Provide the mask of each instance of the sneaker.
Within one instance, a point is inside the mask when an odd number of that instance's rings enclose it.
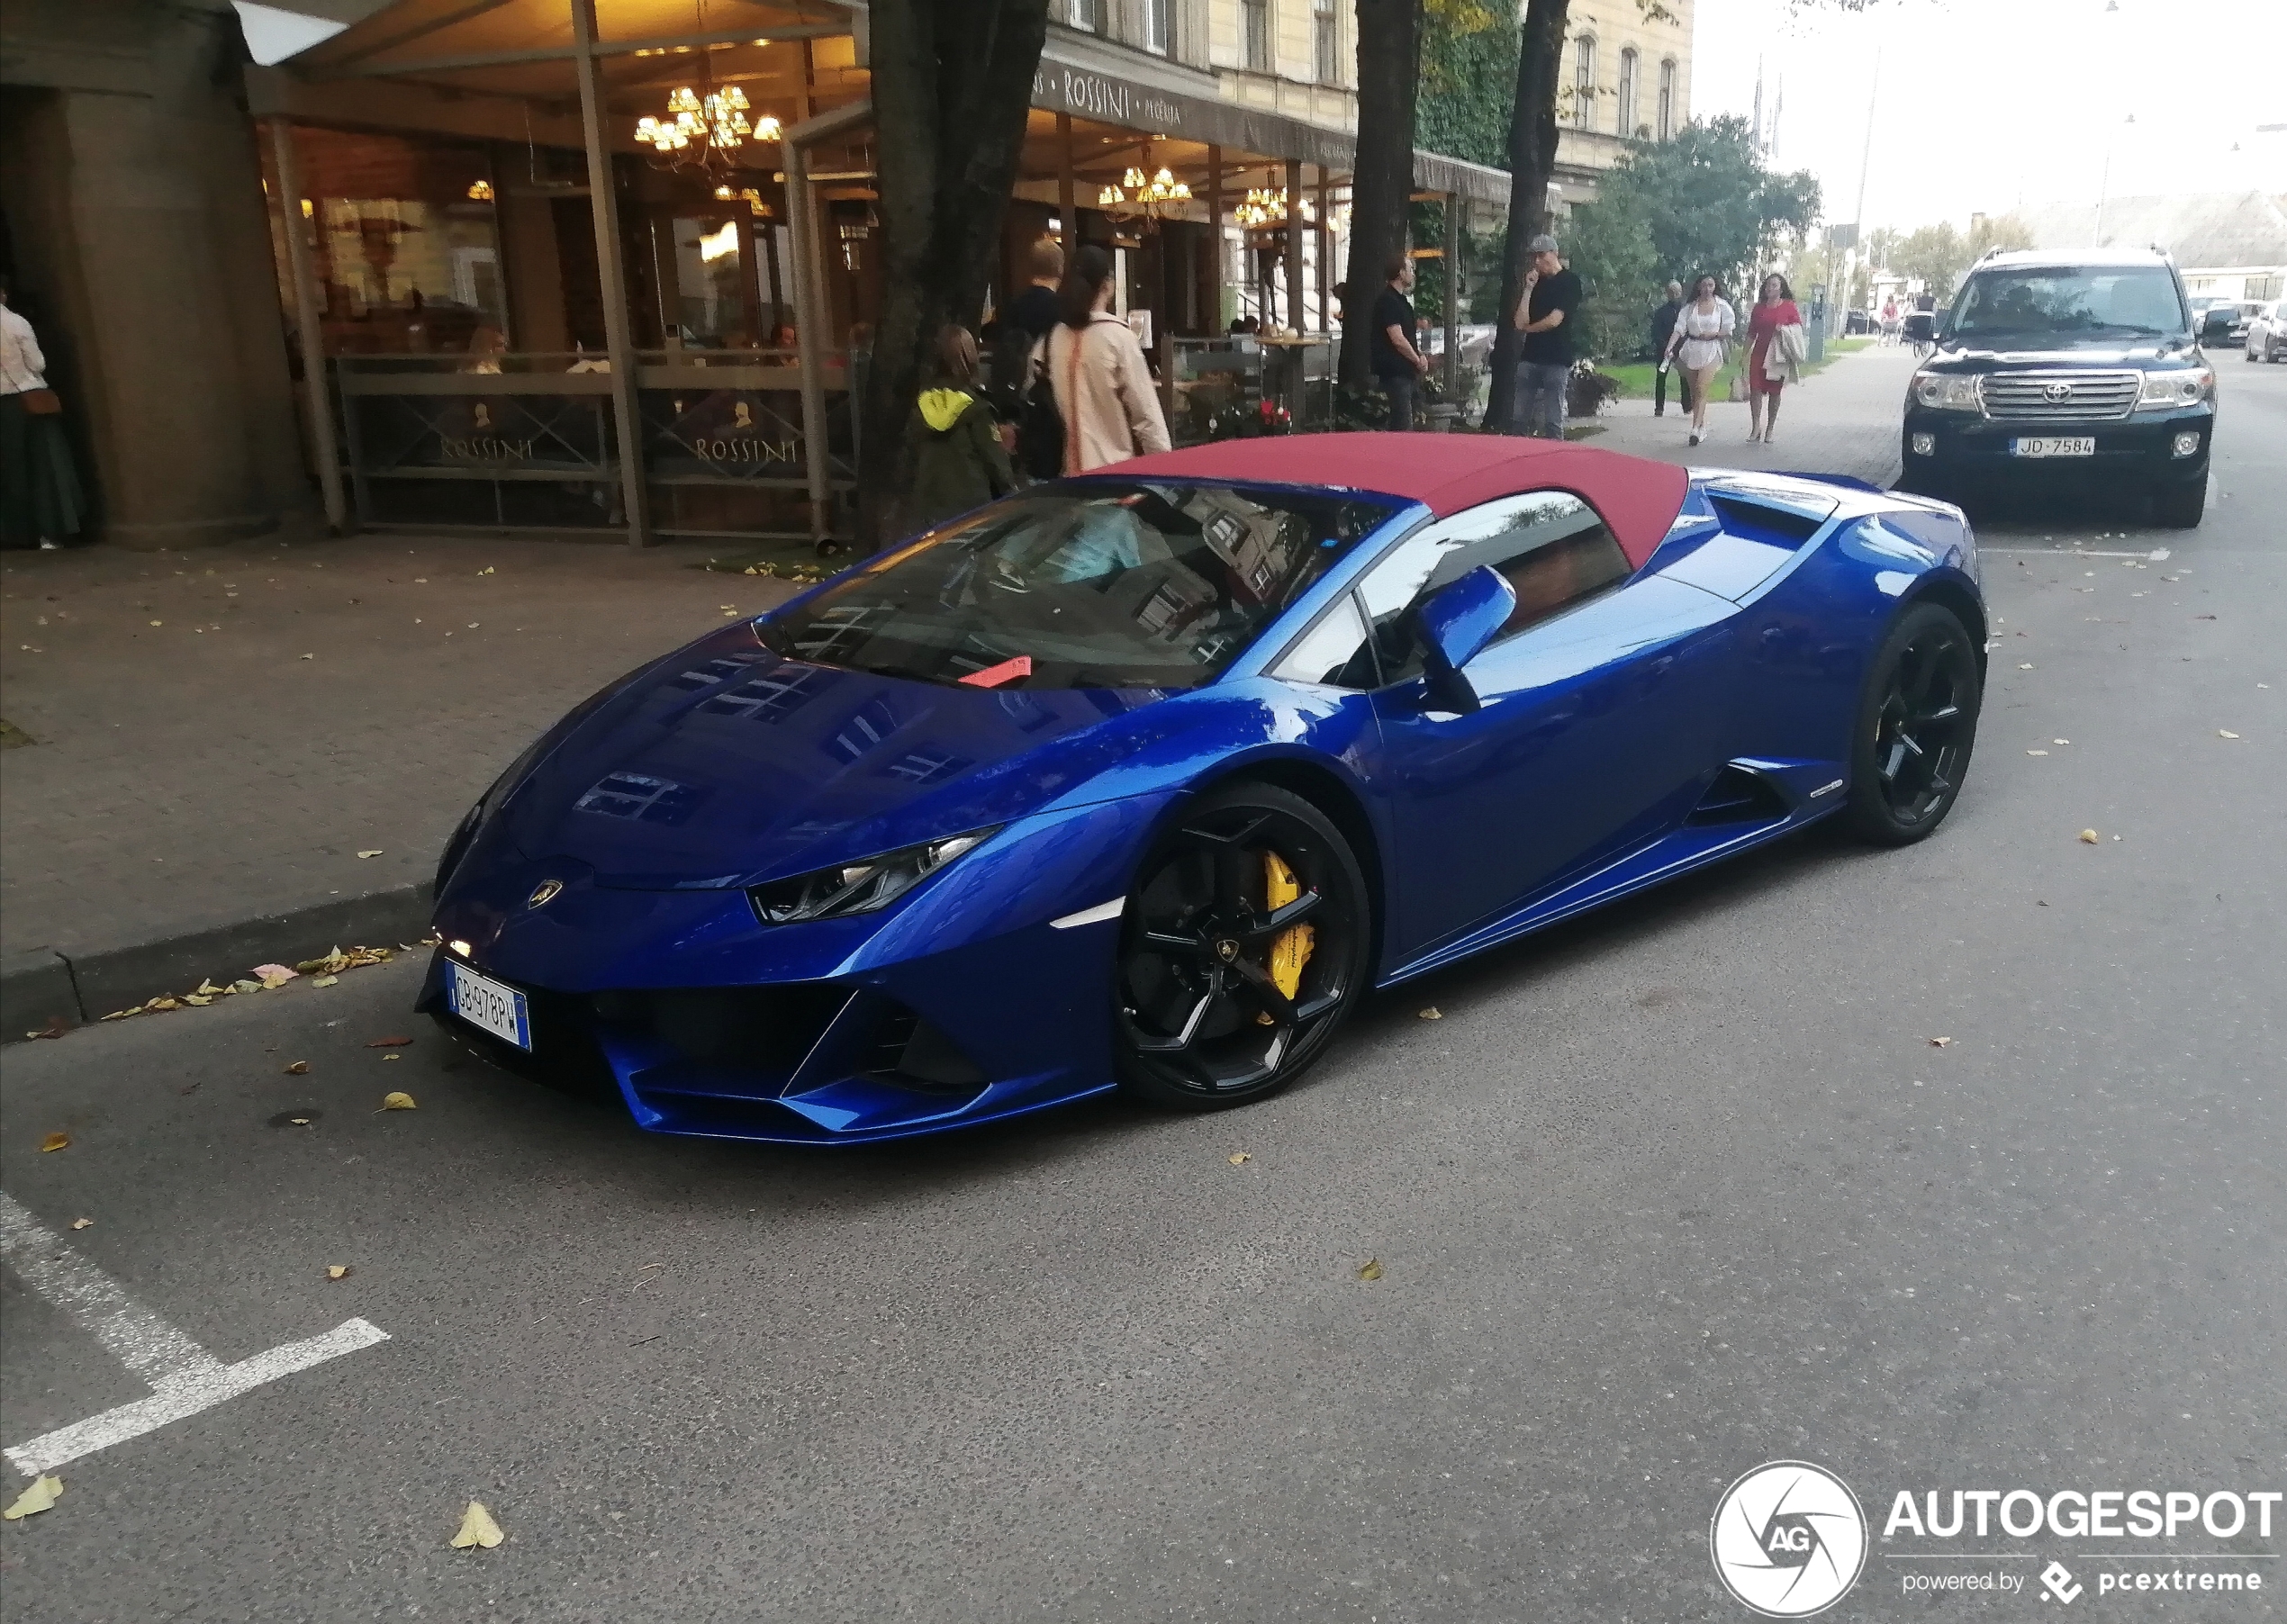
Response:
[[[1701,444],[1702,436],[1699,431],[1694,430],[1688,436],[1688,445],[1695,447]]]

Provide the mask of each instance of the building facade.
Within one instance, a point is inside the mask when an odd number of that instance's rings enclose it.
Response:
[[[1634,142],[1668,140],[1689,120],[1695,0],[1657,0],[1646,6],[1634,0],[1576,0],[1568,15],[1568,35],[1557,102],[1559,128],[1556,185],[1565,205],[1593,200],[1597,176],[1613,167]]]

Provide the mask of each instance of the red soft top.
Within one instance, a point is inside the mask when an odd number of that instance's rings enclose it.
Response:
[[[1566,443],[1496,435],[1354,432],[1227,440],[1134,459],[1098,471],[1124,479],[1164,477],[1255,482],[1359,489],[1420,501],[1441,517],[1504,496],[1546,488],[1571,491],[1591,502],[1610,527],[1632,565],[1641,566],[1666,536],[1685,501],[1689,476],[1681,466]]]

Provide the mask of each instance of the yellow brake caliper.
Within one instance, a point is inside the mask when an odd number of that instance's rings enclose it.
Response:
[[[1309,924],[1298,924],[1281,934],[1271,945],[1268,967],[1272,980],[1282,995],[1291,1000],[1297,994],[1303,972],[1315,949],[1315,928]],[[1264,853],[1267,909],[1274,911],[1298,898],[1302,893],[1299,882],[1289,867],[1276,852]],[[1258,1024],[1275,1024],[1269,1014],[1259,1014]]]

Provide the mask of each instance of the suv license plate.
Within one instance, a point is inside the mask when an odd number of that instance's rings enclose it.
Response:
[[[2010,443],[2011,456],[2025,457],[2093,456],[2095,451],[2094,437],[2027,437],[2012,438]]]
[[[532,1048],[527,998],[522,992],[486,978],[456,962],[447,961],[448,1006],[462,1019],[529,1052]]]

